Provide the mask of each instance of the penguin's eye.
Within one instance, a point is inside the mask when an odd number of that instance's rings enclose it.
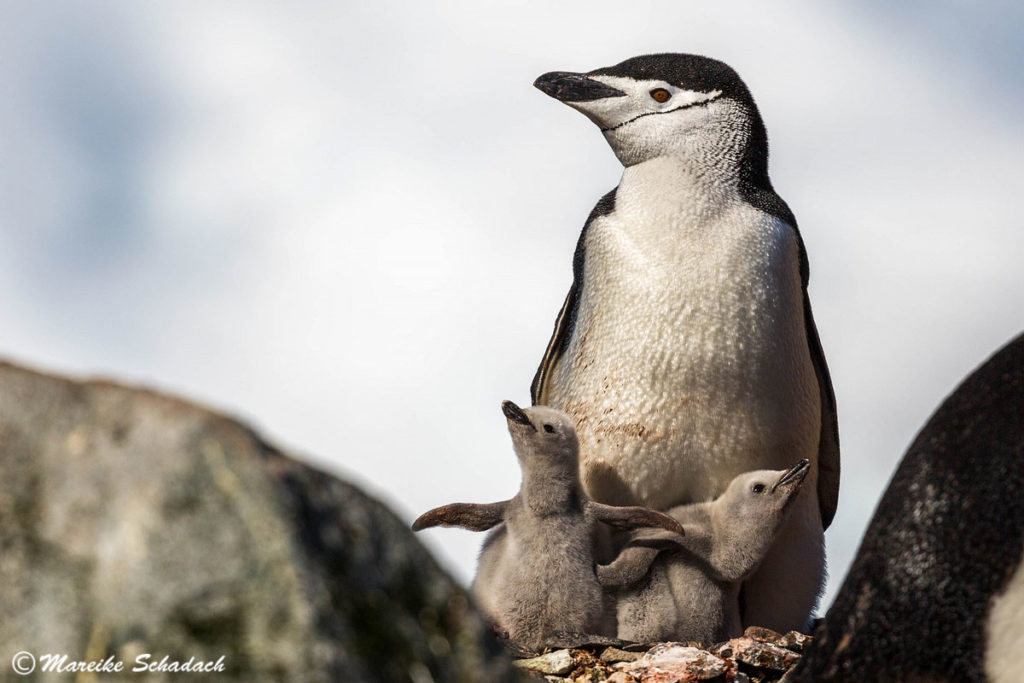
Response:
[[[663,103],[669,100],[672,94],[667,90],[662,88],[658,88],[650,91],[650,95],[656,102]]]
[[[766,488],[764,484],[759,483],[752,486],[752,492],[756,494],[760,494],[764,492]]]
[[[550,433],[554,433],[555,431],[554,427],[553,426],[549,424],[545,424],[543,427],[545,431],[546,432]]]

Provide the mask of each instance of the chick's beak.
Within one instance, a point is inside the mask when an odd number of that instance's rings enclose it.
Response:
[[[802,459],[793,467],[782,475],[772,488],[772,492],[783,486],[794,485],[799,485],[810,470],[810,462],[806,459]]]
[[[515,423],[530,427],[535,430],[537,429],[532,423],[524,411],[512,401],[506,400],[502,402],[502,411],[509,422]]]

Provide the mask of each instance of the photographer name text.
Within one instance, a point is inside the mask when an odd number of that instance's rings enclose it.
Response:
[[[42,672],[61,673],[120,673],[124,672],[139,673],[212,673],[225,671],[225,655],[214,661],[203,660],[192,657],[186,660],[176,660],[167,655],[158,660],[148,653],[142,653],[135,657],[130,669],[126,668],[126,662],[117,658],[113,655],[101,660],[83,661],[73,660],[66,654],[46,653],[36,657],[24,651],[15,656],[12,665],[16,673],[26,675],[37,669]]]

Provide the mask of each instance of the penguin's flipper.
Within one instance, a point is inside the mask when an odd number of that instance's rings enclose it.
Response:
[[[573,330],[578,312],[584,272],[586,236],[591,223],[598,218],[614,211],[617,187],[604,195],[597,203],[588,217],[577,243],[573,259],[573,282],[556,319],[552,335],[546,348],[544,356],[531,384],[531,398],[533,405],[546,405],[546,385],[553,374],[557,362],[569,344],[569,339]]]
[[[804,293],[804,316],[810,354],[818,383],[821,402],[821,430],[819,440],[817,490],[823,529],[827,529],[833,520],[838,504],[840,477],[840,456],[836,400],[829,372],[811,310],[810,302],[805,288]]]
[[[596,519],[618,529],[628,530],[649,527],[658,527],[682,536],[685,535],[682,525],[674,518],[664,513],[648,508],[636,506],[614,506],[588,501],[586,506]]]
[[[596,566],[596,576],[599,583],[604,589],[621,588],[631,586],[646,577],[652,564],[657,557],[665,548],[653,544],[649,545],[630,544],[620,552],[612,563]]]
[[[776,215],[791,225],[795,231],[798,245],[800,274],[803,293],[803,304],[805,328],[809,352],[818,383],[821,407],[820,414],[820,429],[818,455],[818,476],[817,491],[823,530],[829,527],[834,517],[838,504],[840,477],[840,455],[836,399],[829,372],[812,312],[808,291],[809,277],[809,263],[805,245],[792,213],[782,200],[772,191],[772,195],[781,207]]]
[[[596,569],[597,580],[603,588],[627,587],[636,583],[646,576],[652,563],[661,551],[656,548],[631,546],[623,550],[614,561],[606,565],[598,565]]]
[[[432,509],[417,518],[412,525],[412,529],[416,531],[436,526],[453,526],[460,527],[475,531],[485,531],[503,522],[509,501],[503,501],[489,504],[455,503]]]
[[[555,326],[542,360],[531,383],[531,401],[533,405],[543,405],[546,400],[545,393],[545,386],[549,378],[553,373],[554,366],[567,345],[571,323],[575,318],[578,301],[578,286],[574,280],[561,309],[556,319]]]

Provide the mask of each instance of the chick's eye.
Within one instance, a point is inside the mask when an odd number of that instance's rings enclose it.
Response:
[[[667,90],[662,88],[658,88],[650,91],[650,95],[656,102],[663,103],[670,99],[671,93]]]
[[[759,484],[755,484],[752,488],[753,493],[758,494],[763,493],[765,489],[765,485],[763,484],[757,483]]]
[[[546,432],[550,433],[554,433],[556,431],[555,430],[552,425],[546,423],[543,427],[545,431]]]

